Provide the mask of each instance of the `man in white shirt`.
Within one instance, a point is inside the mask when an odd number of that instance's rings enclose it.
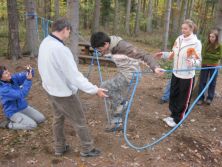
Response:
[[[80,155],[84,157],[91,157],[100,155],[100,151],[94,147],[93,141],[89,133],[88,129],[86,125],[86,121],[81,104],[78,97],[76,95],[78,89],[90,94],[96,94],[100,97],[106,97],[108,96],[104,93],[105,89],[99,88],[88,81],[79,71],[75,62],[72,54],[69,48],[64,45],[63,41],[69,38],[70,32],[72,28],[70,23],[64,17],[54,22],[52,26],[52,33],[45,38],[42,42],[39,49],[38,66],[39,71],[42,81],[42,85],[48,94],[53,107],[53,115],[54,119],[53,124],[53,132],[55,143],[55,155],[63,155],[67,150],[68,146],[65,141],[64,130],[64,119],[67,118],[71,121],[73,126],[76,131],[77,135],[79,136],[82,148]]]

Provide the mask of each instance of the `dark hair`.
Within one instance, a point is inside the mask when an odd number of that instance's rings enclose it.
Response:
[[[105,42],[111,43],[109,42],[111,41],[110,38],[106,33],[102,32],[95,32],[97,33],[93,33],[91,36],[90,43],[91,41],[91,46],[94,48],[103,47],[105,44]]]
[[[8,69],[4,66],[0,66],[0,79],[1,79],[4,71]]]
[[[214,49],[218,46],[219,42],[219,33],[218,29],[214,28],[216,29],[211,29],[209,33],[208,34],[208,40],[207,44],[209,49]],[[210,34],[214,34],[216,38],[215,42],[213,43],[210,42]]]
[[[56,31],[60,32],[61,31],[65,28],[72,30],[72,28],[71,24],[68,20],[67,18],[61,18],[53,22],[52,27],[52,32]]]

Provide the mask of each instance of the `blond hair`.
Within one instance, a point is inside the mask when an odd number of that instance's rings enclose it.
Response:
[[[197,32],[197,26],[191,19],[187,19],[185,20],[184,20],[183,24],[187,24],[191,29],[193,32],[194,33],[196,34]]]

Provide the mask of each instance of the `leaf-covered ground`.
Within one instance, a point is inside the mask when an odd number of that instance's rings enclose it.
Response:
[[[67,142],[71,147],[70,151],[62,157],[57,157],[53,155],[52,120],[52,113],[48,98],[41,86],[41,82],[38,73],[34,79],[32,89],[28,98],[29,104],[43,113],[47,117],[46,121],[33,131],[16,131],[4,129],[0,129],[0,167],[6,167],[10,166],[27,167],[33,166],[38,167],[59,167],[63,166],[68,167],[125,167],[172,167],[170,166],[179,167],[218,167],[222,166],[222,101],[221,97],[222,91],[222,79],[220,75],[218,78],[217,89],[217,96],[214,100],[211,106],[204,105],[202,106],[196,106],[187,119],[173,134],[157,145],[141,152],[129,148],[124,140],[122,133],[107,133],[103,131],[106,124],[106,115],[104,109],[103,100],[95,96],[88,95],[81,92],[80,95],[84,108],[90,130],[95,142],[95,145],[102,150],[102,155],[95,158],[83,158],[78,155],[80,150],[79,141],[71,125],[67,120],[65,123],[65,131]],[[170,114],[168,110],[168,104],[159,105],[158,101],[162,93],[164,87],[167,81],[164,77],[159,77],[153,74],[148,74],[143,76],[138,87],[129,117],[128,128],[128,137],[131,142],[137,145],[143,145],[152,142],[170,130],[163,122],[162,119]],[[29,64],[36,68],[36,60],[27,58],[20,59],[17,64],[0,57],[0,64],[6,64],[12,72],[20,70],[24,65]],[[93,83],[98,84],[98,73],[95,66],[92,71],[89,78]],[[108,71],[103,67],[104,78],[108,78],[116,74],[115,68],[109,68]],[[87,73],[88,65],[80,65],[81,72]]]

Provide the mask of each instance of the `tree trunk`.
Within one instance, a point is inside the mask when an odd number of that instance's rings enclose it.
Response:
[[[94,13],[94,19],[92,25],[92,33],[99,31],[99,27],[100,13],[100,0],[95,0]]]
[[[119,18],[118,11],[119,13],[119,4],[118,0],[115,0],[115,12],[114,19],[113,30],[114,34],[116,34],[119,28],[118,26],[119,26],[118,22]]]
[[[192,18],[193,12],[194,7],[193,9],[194,1],[195,0],[189,0],[188,7],[188,8],[187,12],[188,10],[187,14],[187,18]]]
[[[140,20],[140,12],[141,8],[140,10],[141,6],[141,0],[138,0],[137,7],[136,17],[135,22],[135,26],[134,33],[136,36],[139,32],[140,30],[140,26],[139,28],[140,24],[139,26]]]
[[[70,38],[70,45],[71,45],[70,47],[74,57],[75,62],[78,64],[79,62],[78,57],[79,53],[78,49],[79,35],[79,1],[77,0],[67,0],[68,11],[67,14],[68,12],[68,17],[71,22],[72,30],[72,32]]]
[[[180,1],[176,0],[178,1],[174,3],[171,4],[173,4],[172,9],[172,15],[171,13],[172,17],[171,16],[172,20],[172,29],[171,33],[172,33],[171,35],[176,37],[177,35],[178,37],[179,31],[179,26],[180,28],[179,23],[180,19],[179,15],[180,17],[180,11],[181,1],[179,0]]]
[[[216,12],[215,17],[216,15],[215,22],[215,27],[218,28],[219,32],[219,42],[222,43],[222,0],[219,0],[216,10]]]
[[[44,1],[45,3],[44,7],[45,13],[45,19],[46,17],[49,21],[51,18],[51,0],[46,0]]]
[[[85,0],[84,3],[86,7],[87,5],[86,9],[87,8],[86,10],[85,8],[82,14],[83,16],[82,15],[83,19],[83,28],[86,29],[88,28],[88,16],[89,18],[88,13],[88,4],[89,6],[88,1],[89,0]]]
[[[128,36],[130,33],[130,25],[129,27],[130,23],[130,16],[131,4],[131,0],[127,0],[127,4],[126,15],[125,26],[125,30]]]
[[[167,6],[165,20],[165,29],[163,39],[163,50],[167,50],[168,39],[169,33],[170,18],[171,12],[171,6],[172,2],[171,0],[167,0]]]
[[[183,12],[180,13],[180,17],[179,24],[180,26],[184,21],[186,17],[187,9],[188,0],[182,0],[181,9],[179,9]]]
[[[19,41],[19,27],[18,29],[19,20],[17,8],[17,5],[16,0],[7,0],[8,19],[9,29],[9,57],[13,59],[13,61],[16,61],[20,56],[21,58],[21,51]]]
[[[54,4],[55,16],[54,17],[56,21],[57,17],[58,19],[60,15],[59,12],[59,8],[60,10],[59,6],[60,8],[59,0],[54,0]]]
[[[27,51],[30,53],[31,57],[34,57],[38,55],[38,35],[36,21],[36,6],[35,1],[31,0],[25,0],[26,15],[26,39]]]
[[[103,0],[101,0],[102,4],[101,13],[101,22],[105,29],[106,30],[110,29],[109,28],[109,24],[111,9],[111,1]]]
[[[146,32],[152,32],[153,31],[152,28],[152,24],[153,14],[152,16],[153,12],[153,0],[149,0],[148,7],[148,12],[147,21]]]

